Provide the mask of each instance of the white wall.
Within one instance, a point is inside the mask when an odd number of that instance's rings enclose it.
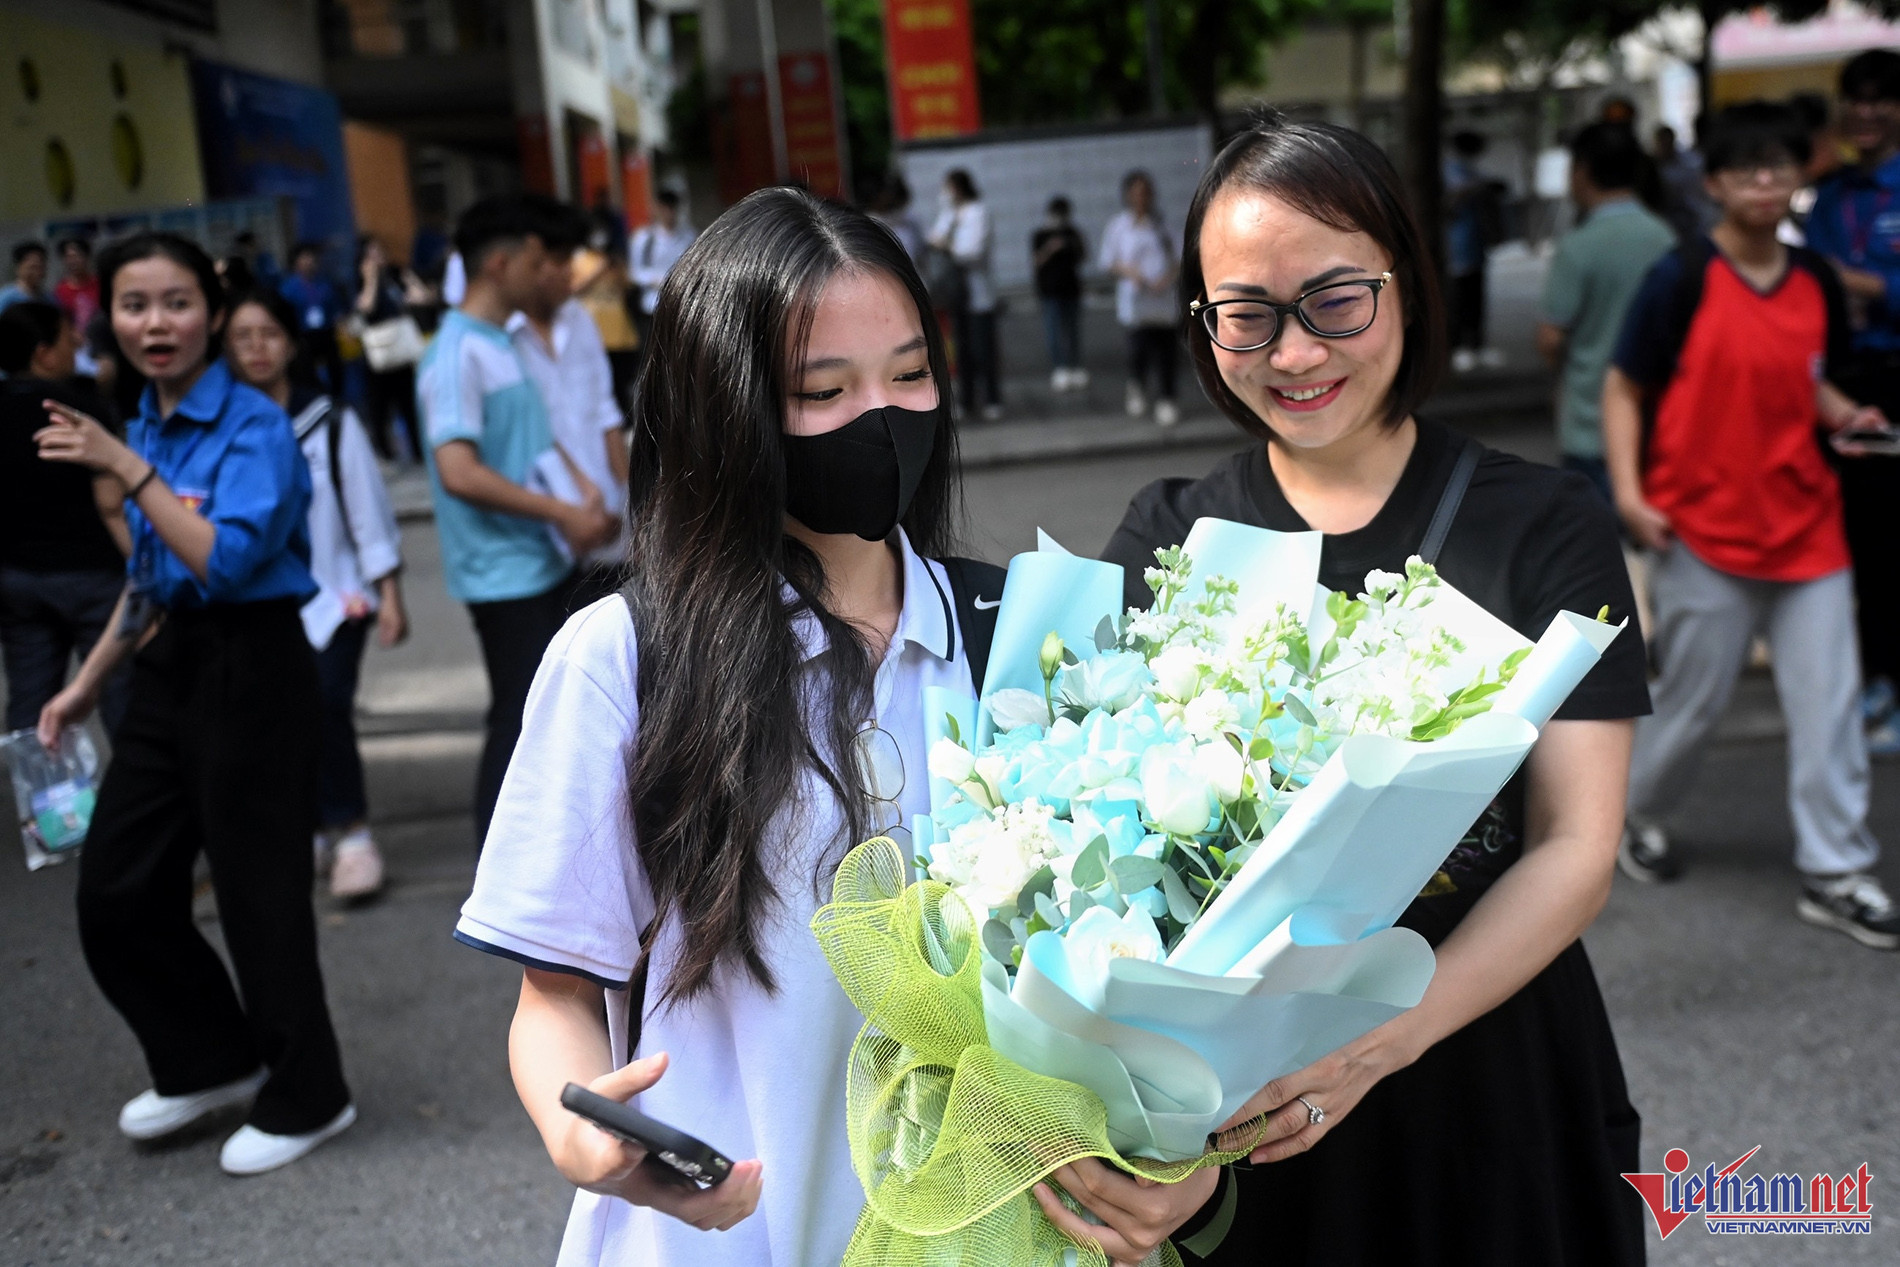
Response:
[[[927,232],[940,207],[942,175],[959,166],[970,172],[991,214],[994,237],[992,265],[996,282],[1005,287],[1028,286],[1032,279],[1028,243],[1050,197],[1063,194],[1072,201],[1074,221],[1088,240],[1092,260],[1107,221],[1120,209],[1120,185],[1124,174],[1135,167],[1148,171],[1156,187],[1158,212],[1178,241],[1193,192],[1212,154],[1206,127],[1195,125],[993,141],[978,140],[953,147],[916,148],[903,151],[898,158],[914,199],[910,211]]]

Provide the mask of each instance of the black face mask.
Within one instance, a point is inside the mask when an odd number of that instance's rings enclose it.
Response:
[[[841,428],[813,436],[782,435],[787,491],[787,512],[811,531],[822,534],[853,534],[868,540],[884,540],[907,512],[933,453],[937,430],[944,415],[941,406],[924,412],[888,406],[868,411]]]

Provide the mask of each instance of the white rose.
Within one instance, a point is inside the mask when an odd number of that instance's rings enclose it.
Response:
[[[1199,652],[1190,647],[1168,647],[1148,663],[1156,679],[1155,691],[1163,698],[1184,703],[1193,699],[1198,689],[1203,670],[1202,658]]]
[[[1188,701],[1183,712],[1184,724],[1189,733],[1198,739],[1205,740],[1213,738],[1226,728],[1238,724],[1239,709],[1223,690],[1209,689]]]
[[[1194,756],[1195,768],[1208,783],[1214,794],[1224,804],[1232,804],[1240,799],[1246,767],[1242,755],[1223,739],[1200,745]]]
[[[931,774],[954,785],[963,783],[971,777],[975,767],[975,758],[968,749],[946,737],[938,740],[928,755],[928,767]]]

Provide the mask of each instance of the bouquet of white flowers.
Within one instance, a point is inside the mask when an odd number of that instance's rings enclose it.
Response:
[[[930,699],[932,811],[913,825],[921,883],[900,885],[887,843],[880,864],[848,866],[814,926],[868,1024],[853,1066],[853,1148],[871,1201],[859,1237],[876,1239],[886,1263],[942,1251],[941,1236],[989,1226],[1030,1183],[1077,1155],[1106,1155],[1157,1177],[1179,1178],[1210,1159],[1208,1134],[1265,1083],[1333,1050],[1417,1002],[1432,974],[1432,951],[1418,934],[1392,926],[1522,761],[1544,723],[1618,630],[1566,612],[1535,647],[1412,559],[1403,574],[1372,572],[1357,597],[1317,587],[1320,538],[1205,519],[1146,574],[1154,605],[1120,613],[1121,569],[1045,547],[1012,562],[981,700]],[[910,1019],[919,996],[979,991],[981,1012],[955,1033]],[[1082,1090],[1100,1125],[1032,1129],[1027,1104],[1046,1114],[1060,1087]],[[883,939],[875,970],[852,942],[869,921]],[[968,1179],[977,1156],[1012,1159],[982,1185]]]

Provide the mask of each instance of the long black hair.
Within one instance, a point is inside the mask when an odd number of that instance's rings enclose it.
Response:
[[[873,665],[863,635],[826,606],[826,578],[820,557],[784,531],[786,493],[782,446],[785,406],[821,293],[831,278],[852,273],[883,274],[900,282],[916,307],[944,419],[930,462],[902,524],[915,550],[929,557],[949,552],[961,503],[947,355],[925,289],[902,245],[871,217],[794,188],[754,192],[714,221],[683,255],[662,286],[632,411],[630,597],[638,616],[639,735],[629,760],[630,807],[659,919],[680,921],[684,947],[660,998],[674,1003],[706,990],[722,961],[740,967],[768,991],[776,982],[762,952],[762,928],[778,893],[768,859],[775,819],[797,804],[805,776],[816,775],[844,812],[846,845],[863,837],[868,817],[854,759],[856,733],[872,716]],[[797,624],[815,619],[823,649],[807,661]],[[836,863],[828,852],[815,886]]]
[[[1201,262],[1200,233],[1211,203],[1229,187],[1267,195],[1341,232],[1364,232],[1389,253],[1404,308],[1404,348],[1386,404],[1384,424],[1395,428],[1428,397],[1443,369],[1447,325],[1433,258],[1407,202],[1396,170],[1378,146],[1357,131],[1335,124],[1295,122],[1269,109],[1221,150],[1200,181],[1187,215],[1179,281],[1180,306],[1207,299]],[[1209,398],[1241,429],[1263,440],[1271,437],[1271,428],[1227,386],[1219,371],[1209,334],[1201,320],[1188,320],[1186,335],[1196,374]]]

